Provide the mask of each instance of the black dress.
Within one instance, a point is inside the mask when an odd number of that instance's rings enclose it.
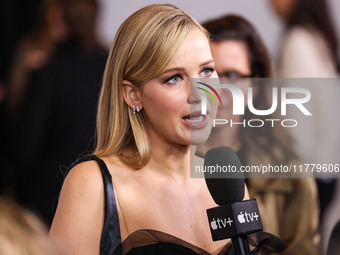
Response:
[[[105,216],[104,225],[101,237],[100,246],[100,255],[150,255],[209,255],[210,253],[194,245],[174,236],[160,231],[148,229],[137,230],[131,234],[121,243],[121,239],[119,221],[115,195],[112,182],[112,178],[104,161],[93,155],[80,158],[69,167],[65,176],[75,165],[88,160],[95,160],[99,165],[103,178],[105,194]],[[259,232],[248,236],[250,246],[252,255],[259,255],[260,249],[266,253],[276,253],[283,250],[287,247],[280,239],[275,236],[265,232]],[[228,242],[221,250],[218,255],[226,254],[233,255],[234,253],[231,242]]]

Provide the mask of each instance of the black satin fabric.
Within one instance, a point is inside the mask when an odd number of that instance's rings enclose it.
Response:
[[[139,230],[132,233],[125,239],[123,243],[121,241],[120,228],[115,195],[112,183],[112,178],[104,161],[94,155],[90,155],[85,157],[80,158],[69,167],[66,172],[65,177],[68,173],[75,165],[88,160],[95,160],[98,164],[102,173],[105,190],[105,220],[100,243],[100,255],[174,255],[211,255],[210,253],[196,246],[174,236],[157,230]],[[260,232],[249,235],[248,239],[252,255],[258,255],[263,252],[267,254],[282,252],[286,247],[285,243],[275,236],[265,232]],[[218,255],[234,255],[233,247],[230,241],[219,251]]]

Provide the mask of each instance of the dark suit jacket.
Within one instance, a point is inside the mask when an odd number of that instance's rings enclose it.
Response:
[[[54,58],[42,69],[32,75],[27,94],[19,117],[13,125],[12,140],[12,150],[17,160],[15,164],[15,172],[17,183],[15,187],[19,201],[39,213],[47,223],[51,223],[54,214],[53,207],[62,183],[62,174],[60,174],[60,167],[69,165],[83,152],[93,150],[93,143],[98,97],[107,56],[103,53],[98,53],[98,49],[90,52],[81,52],[70,42],[58,48]]]

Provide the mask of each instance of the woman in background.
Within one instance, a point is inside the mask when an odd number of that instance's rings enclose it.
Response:
[[[264,230],[278,236],[287,243],[288,247],[282,254],[318,254],[318,206],[316,185],[314,179],[258,178],[249,178],[247,181],[250,197],[257,199]],[[267,78],[271,77],[270,59],[265,46],[255,28],[243,18],[235,15],[229,15],[218,19],[209,21],[203,24],[211,35],[211,44],[212,53],[216,66],[216,70],[222,83],[224,79],[235,84],[246,94],[247,88],[252,87],[253,93],[253,104],[255,109],[269,109],[271,105],[271,82],[249,78]],[[210,137],[204,145],[199,147],[198,154],[202,155],[211,148],[222,146],[230,146],[237,152],[243,165],[284,165],[292,163],[299,163],[298,158],[292,149],[293,141],[286,129],[277,123],[273,127],[267,121],[262,128],[256,128],[245,125],[236,124],[232,126],[228,125],[217,125],[212,130]],[[240,123],[244,118],[247,122],[250,119],[278,119],[274,114],[259,116],[251,113],[246,103],[245,106],[245,115],[232,115],[232,96],[226,89],[220,92],[223,107],[219,107],[216,118],[225,119]]]
[[[277,76],[281,78],[338,78],[340,73],[339,44],[338,34],[333,23],[327,0],[269,0],[274,12],[283,20],[285,27],[282,43],[279,51],[277,71]],[[339,133],[340,119],[335,117],[340,106],[338,98],[340,93],[339,81],[334,79],[313,80],[308,80],[309,86],[313,101],[310,105],[313,118],[298,120],[305,128],[295,129],[293,135],[297,142],[296,147],[298,152],[306,163],[334,164],[339,163],[340,153],[340,137]],[[325,254],[329,236],[334,225],[339,220],[340,210],[340,181],[332,178],[323,172],[322,177],[317,179],[320,202],[320,211],[322,246],[322,252]]]
[[[285,78],[331,78],[336,77],[340,74],[339,44],[336,32],[328,8],[327,0],[316,0],[312,1],[306,0],[270,0],[271,5],[276,13],[284,22],[286,30],[280,52],[280,57],[278,67],[278,76]]]

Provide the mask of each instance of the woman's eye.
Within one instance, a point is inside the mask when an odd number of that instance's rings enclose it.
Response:
[[[176,75],[169,77],[171,78],[166,79],[165,83],[175,84],[176,83],[180,81],[181,77],[179,74],[176,74]]]
[[[210,76],[215,70],[212,68],[206,68],[201,71],[201,75],[206,76]]]

